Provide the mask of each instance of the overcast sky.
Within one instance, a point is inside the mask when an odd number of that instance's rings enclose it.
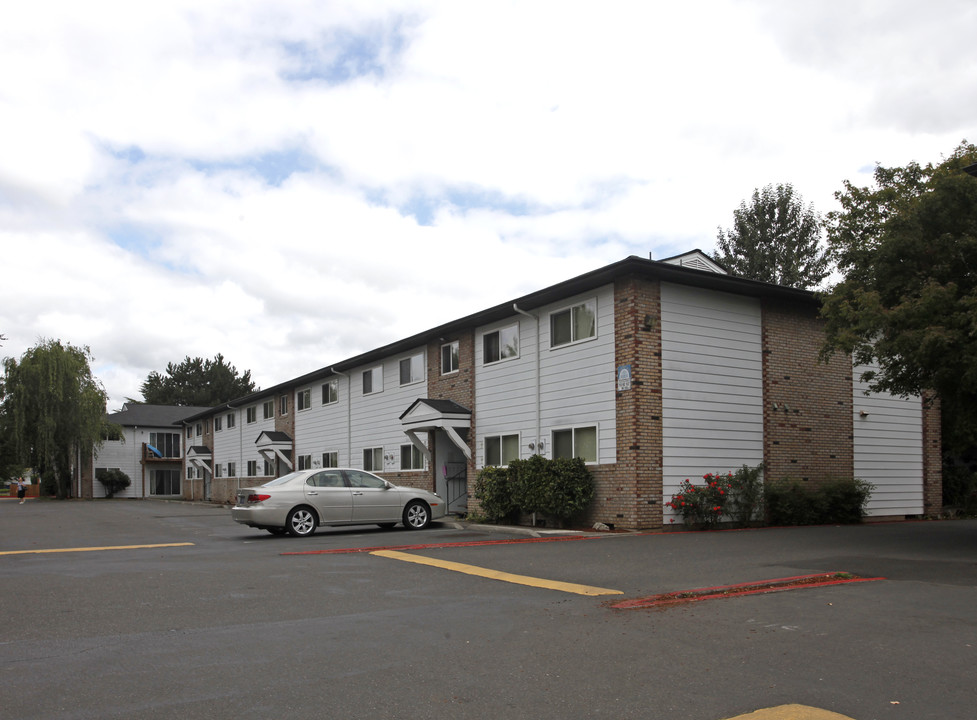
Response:
[[[973,0],[656,1],[436,1],[169,0],[156,2],[4,2],[0,15],[0,333],[6,336],[0,355],[17,357],[44,337],[89,347],[114,411],[138,391],[149,372],[189,357],[221,354],[263,388],[627,257],[665,257],[696,248],[713,251],[718,226],[731,227],[734,209],[759,186],[788,182],[822,214],[836,207],[833,195],[845,179],[868,185],[875,163],[937,162],[965,138],[977,141],[977,53],[972,49],[977,7]]]

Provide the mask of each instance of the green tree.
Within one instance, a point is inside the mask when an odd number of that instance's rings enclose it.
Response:
[[[239,377],[236,368],[225,361],[222,355],[218,353],[213,360],[187,357],[178,365],[169,362],[164,374],[152,371],[140,388],[145,403],[161,405],[197,406],[203,407],[222,404],[255,391],[249,370]]]
[[[3,360],[4,376],[0,390],[4,431],[10,433],[13,443],[13,451],[21,464],[30,466],[46,477],[54,477],[58,498],[69,497],[72,463],[79,457],[90,457],[94,449],[101,444],[107,395],[99,381],[93,376],[89,364],[92,357],[89,349],[65,345],[57,340],[42,340],[39,344],[25,352],[19,361],[8,357]]]
[[[823,356],[839,350],[851,354],[855,363],[879,367],[862,374],[872,390],[907,396],[933,391],[943,402],[944,432],[951,445],[970,444],[977,438],[977,212],[977,180],[961,170],[977,160],[977,146],[964,142],[939,165],[911,163],[904,168],[875,168],[875,187],[857,188],[846,182],[844,192],[835,193],[843,209],[828,216],[828,242],[845,278],[826,295],[822,310],[827,336]]]
[[[733,273],[744,277],[790,287],[806,289],[819,285],[828,274],[828,252],[821,243],[823,221],[812,205],[806,206],[790,184],[777,184],[755,190],[749,205],[744,201],[734,213],[734,225],[728,230],[718,229],[717,249],[713,257]]]

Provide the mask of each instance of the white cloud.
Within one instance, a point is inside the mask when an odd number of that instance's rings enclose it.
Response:
[[[789,182],[820,210],[829,210],[843,179],[866,183],[872,164],[936,160],[965,136],[977,105],[969,32],[976,11],[967,2],[885,3],[865,0],[797,5],[763,0],[683,3],[448,2],[178,1],[153,4],[96,1],[23,3],[0,10],[0,241],[8,271],[0,288],[0,332],[8,336],[2,353],[17,356],[43,335],[90,347],[116,408],[150,373],[188,356],[223,356],[265,387],[633,254],[660,258],[694,247],[711,250],[717,225],[728,226],[739,202],[766,183]]]

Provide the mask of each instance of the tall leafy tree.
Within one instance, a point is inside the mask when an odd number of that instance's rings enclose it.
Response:
[[[248,394],[256,390],[249,370],[239,377],[237,369],[225,361],[222,355],[218,353],[213,360],[187,357],[179,364],[168,363],[165,373],[151,372],[140,388],[145,402],[149,404],[191,406],[209,406],[221,404]]]
[[[59,499],[70,495],[71,467],[78,457],[89,457],[101,441],[107,394],[90,369],[91,353],[87,347],[79,348],[53,340],[42,340],[38,345],[30,349],[18,360],[6,357],[3,362],[4,376],[0,389],[4,429],[12,438],[13,451],[21,463],[39,470],[42,476],[54,476]]]
[[[822,218],[811,205],[805,206],[801,197],[790,184],[777,184],[755,190],[749,205],[744,201],[734,213],[734,224],[730,230],[718,229],[717,246],[714,258],[736,275],[790,287],[806,289],[819,285],[828,274],[828,251],[822,244]]]
[[[939,165],[911,163],[903,168],[876,167],[873,187],[855,187],[846,181],[844,190],[836,194],[843,210],[828,215],[828,240],[845,278],[826,295],[822,310],[827,333],[824,355],[837,351],[851,353],[856,364],[877,364],[878,369],[863,373],[871,389],[906,396],[932,391],[943,401],[944,430],[952,444],[967,444],[977,440],[977,180],[961,170],[977,160],[977,146],[964,142]]]

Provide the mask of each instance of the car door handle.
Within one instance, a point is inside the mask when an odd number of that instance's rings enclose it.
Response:
[[[315,491],[308,491],[307,495],[317,495],[319,494]]]
[[[361,491],[354,491],[352,494],[355,496],[365,494]]]

